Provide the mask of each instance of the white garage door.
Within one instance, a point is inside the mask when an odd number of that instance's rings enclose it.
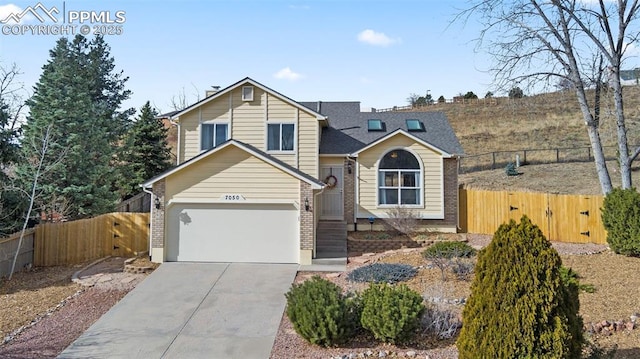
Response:
[[[170,261],[235,262],[289,263],[299,263],[299,255],[298,212],[292,204],[234,204],[174,204],[169,208],[167,228],[166,259]]]

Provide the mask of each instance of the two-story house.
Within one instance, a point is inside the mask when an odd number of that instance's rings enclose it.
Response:
[[[457,162],[462,149],[444,114],[437,112],[361,112],[359,102],[297,102],[249,78],[245,78],[170,116],[178,128],[177,166],[141,185],[153,194],[150,253],[153,261],[206,261],[292,263],[308,264],[321,255],[317,250],[318,229],[341,225],[350,230],[369,229],[372,220],[378,228],[392,207],[402,206],[414,210],[425,229],[455,232],[457,227]],[[346,244],[346,232],[340,238]]]

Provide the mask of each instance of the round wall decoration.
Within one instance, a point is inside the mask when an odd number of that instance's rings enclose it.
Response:
[[[336,177],[334,175],[330,175],[325,178],[324,182],[327,186],[327,188],[333,188],[337,185],[338,181]]]

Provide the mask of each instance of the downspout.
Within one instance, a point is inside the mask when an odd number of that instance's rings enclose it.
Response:
[[[181,136],[181,126],[179,121],[169,119],[169,121],[172,125],[177,126],[177,140],[176,159],[176,166],[180,164],[180,160]]]
[[[148,190],[148,187],[141,185],[143,192],[150,194],[151,197],[150,202],[150,209],[149,240],[149,260],[151,260],[152,251],[152,247],[153,225],[153,213],[154,209],[153,202],[154,195],[153,192]]]

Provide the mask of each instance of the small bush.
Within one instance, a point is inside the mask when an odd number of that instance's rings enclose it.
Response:
[[[595,287],[591,284],[584,284],[580,283],[579,278],[580,278],[578,274],[570,268],[562,266],[560,269],[560,275],[562,280],[566,286],[578,288],[580,290],[589,293],[595,293]]]
[[[391,284],[411,279],[416,275],[417,271],[413,266],[405,264],[375,263],[355,269],[348,274],[347,278],[352,281],[359,282],[389,283]]]
[[[474,264],[469,262],[455,261],[451,268],[451,270],[456,276],[458,280],[464,281],[469,280],[472,273],[474,269]]]
[[[456,258],[466,258],[474,256],[477,252],[474,248],[463,242],[453,241],[444,241],[440,242],[437,242],[430,246],[423,252],[423,256],[427,259],[438,258],[445,258],[449,259]]]
[[[445,241],[441,242],[437,242],[429,247],[423,252],[423,256],[441,270],[441,276],[443,281],[446,281],[446,269],[457,264],[458,263],[457,259],[470,257],[476,255],[476,250],[465,243],[452,241]],[[456,268],[458,269],[463,270],[463,268]]]
[[[427,307],[422,317],[422,327],[425,333],[432,335],[441,340],[455,337],[462,325],[458,315],[451,311],[443,309],[436,307]]]
[[[505,168],[505,172],[507,176],[515,176],[519,175],[519,172],[518,172],[514,163],[511,162],[507,164]]]
[[[607,241],[612,250],[619,254],[630,256],[640,256],[640,194],[634,188],[630,189],[622,189],[616,188],[605,197],[602,210],[602,218],[604,226],[607,231]]]
[[[364,291],[362,295],[362,308],[361,321],[362,327],[370,331],[376,339],[388,343],[395,343],[404,341],[410,338],[414,334],[420,323],[420,317],[425,308],[420,294],[410,289],[405,285],[394,287],[387,284],[371,284],[369,288]]]
[[[418,212],[414,209],[403,206],[396,206],[391,208],[385,212],[387,216],[384,220],[386,227],[391,230],[394,230],[402,234],[408,235],[413,233],[417,230],[419,222],[418,219]]]
[[[287,300],[287,315],[291,321],[296,332],[310,343],[325,346],[331,346],[345,341],[355,330],[354,325],[359,314],[358,300],[344,297],[339,286],[317,276],[300,284],[294,284],[285,296]]]

